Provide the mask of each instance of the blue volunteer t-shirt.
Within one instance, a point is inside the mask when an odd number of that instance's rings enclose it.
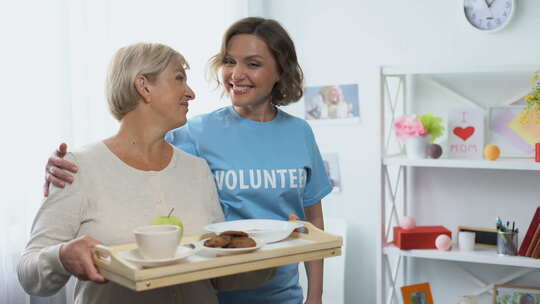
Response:
[[[303,208],[314,204],[331,192],[332,187],[325,170],[323,162],[311,129],[305,121],[288,114],[278,109],[276,116],[272,121],[266,122],[252,121],[241,116],[230,106],[191,119],[186,125],[167,134],[166,139],[175,146],[189,153],[206,159],[213,174],[226,220],[251,219],[271,219],[288,220],[288,214],[295,214],[305,220]],[[302,303],[302,291],[298,284],[298,264],[279,267],[275,277],[258,289],[223,292],[219,293],[220,303]]]

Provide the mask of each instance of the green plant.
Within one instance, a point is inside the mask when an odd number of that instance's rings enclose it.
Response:
[[[427,133],[427,134],[431,135],[431,140],[432,144],[435,140],[435,139],[443,135],[445,129],[442,123],[442,118],[440,117],[434,116],[431,114],[423,114],[418,116]]]
[[[540,70],[536,71],[531,79],[531,82],[534,86],[532,92],[523,98],[527,104],[526,108],[525,108],[521,114],[520,120],[523,124],[527,123],[530,117],[532,116],[530,111],[534,111],[532,114],[534,114],[534,123],[540,123]]]

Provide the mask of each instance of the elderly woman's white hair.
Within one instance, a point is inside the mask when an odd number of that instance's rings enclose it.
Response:
[[[189,65],[181,54],[172,48],[162,44],[156,43],[137,43],[119,49],[115,54],[110,65],[106,81],[106,94],[110,110],[113,115],[117,120],[121,120],[125,115],[136,108],[141,98],[135,87],[135,79],[141,75],[152,81],[173,61],[177,61],[184,69],[188,69]]]

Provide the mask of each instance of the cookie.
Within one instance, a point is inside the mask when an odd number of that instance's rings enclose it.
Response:
[[[240,231],[236,231],[228,230],[230,231],[225,231],[219,234],[221,235],[219,236],[228,235],[232,237],[248,237],[248,234],[244,232]]]
[[[221,235],[209,239],[204,242],[204,246],[208,247],[217,248],[222,248],[228,245],[233,237],[227,235],[221,236]]]
[[[231,239],[231,240],[226,246],[226,248],[244,248],[255,247],[256,243],[252,238],[248,237],[235,237]]]

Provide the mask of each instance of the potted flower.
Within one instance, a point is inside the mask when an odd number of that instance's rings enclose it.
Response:
[[[536,71],[531,79],[531,84],[534,84],[533,90],[530,94],[526,95],[524,99],[527,105],[521,114],[520,121],[524,124],[528,123],[530,118],[534,118],[534,123],[540,123],[540,70]]]
[[[436,139],[442,136],[444,132],[445,129],[442,122],[442,118],[440,117],[434,116],[431,114],[423,114],[419,116],[420,120],[430,138],[432,144],[433,143],[434,143]]]
[[[438,137],[442,136],[444,129],[442,122],[442,118],[434,116],[430,114],[417,115],[413,114],[404,114],[397,119],[394,123],[395,134],[398,140],[405,143],[406,150],[408,158],[418,159],[427,157],[427,148],[429,144],[434,142]]]

